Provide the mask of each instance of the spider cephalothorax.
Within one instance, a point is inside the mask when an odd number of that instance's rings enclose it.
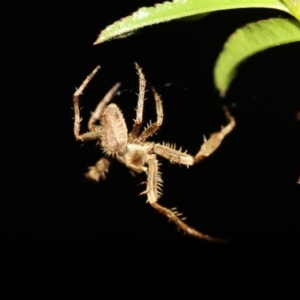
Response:
[[[162,144],[146,141],[161,127],[163,120],[163,111],[162,102],[160,97],[154,88],[151,88],[155,99],[157,115],[157,120],[140,133],[142,124],[144,97],[146,84],[145,78],[140,67],[136,63],[136,67],[139,77],[139,93],[136,113],[136,117],[132,131],[128,133],[127,127],[122,113],[116,104],[108,104],[120,86],[120,83],[115,84],[98,105],[92,115],[88,124],[89,132],[80,135],[80,120],[79,97],[84,89],[100,68],[98,65],[77,90],[73,97],[75,118],[74,127],[74,133],[77,140],[85,141],[90,140],[98,140],[105,153],[112,155],[120,162],[127,166],[131,170],[138,173],[146,172],[147,176],[147,189],[141,194],[147,194],[147,200],[157,211],[166,216],[177,225],[185,232],[199,238],[214,241],[223,241],[223,240],[209,236],[198,231],[186,224],[176,209],[169,209],[160,205],[157,200],[161,195],[162,178],[158,168],[157,154],[174,163],[182,164],[188,166],[192,165],[204,159],[213,153],[219,146],[226,135],[231,132],[235,125],[235,121],[226,107],[224,107],[224,111],[229,123],[218,132],[212,134],[208,140],[204,142],[199,151],[194,157],[175,148],[169,144]],[[110,164],[108,159],[103,157],[94,166],[90,167],[86,175],[90,179],[97,181],[105,178]],[[100,121],[100,125],[95,124]]]

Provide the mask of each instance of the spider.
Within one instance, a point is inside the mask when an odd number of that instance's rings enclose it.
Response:
[[[209,236],[198,231],[185,223],[185,218],[174,208],[169,209],[159,204],[158,200],[162,193],[162,181],[157,155],[161,156],[173,163],[185,165],[188,167],[201,161],[212,154],[220,145],[225,136],[231,132],[235,126],[235,120],[231,115],[227,108],[223,107],[227,119],[229,123],[218,132],[213,133],[208,140],[205,140],[198,153],[194,157],[180,150],[176,150],[175,146],[165,143],[161,144],[147,141],[161,126],[163,121],[163,112],[162,101],[156,90],[152,86],[152,90],[156,105],[157,121],[149,125],[140,133],[142,123],[144,99],[146,85],[146,81],[141,69],[137,63],[135,63],[139,80],[139,91],[136,112],[136,117],[132,130],[129,135],[122,112],[117,105],[113,103],[108,105],[120,86],[120,82],[115,84],[100,102],[92,114],[88,123],[89,132],[80,134],[80,125],[81,121],[79,105],[79,98],[85,88],[101,67],[97,66],[76,91],[73,96],[74,112],[75,116],[74,121],[74,130],[75,138],[80,141],[98,140],[103,151],[108,155],[112,155],[120,162],[132,171],[138,173],[146,173],[147,177],[146,190],[140,194],[147,194],[147,201],[153,208],[173,222],[186,233],[204,240],[224,242],[224,240],[219,238]],[[110,163],[107,158],[101,158],[94,166],[90,167],[85,176],[91,179],[97,181],[105,179]],[[97,125],[99,121],[101,125]]]

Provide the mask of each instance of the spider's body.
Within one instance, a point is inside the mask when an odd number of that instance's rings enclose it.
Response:
[[[147,194],[148,201],[154,208],[167,217],[187,233],[203,239],[214,241],[222,241],[222,240],[208,236],[196,230],[185,223],[184,218],[180,218],[180,214],[174,209],[168,209],[158,204],[158,199],[161,194],[162,179],[158,167],[157,155],[161,156],[167,159],[171,162],[189,166],[202,160],[208,156],[216,150],[225,136],[235,127],[235,121],[225,106],[224,109],[226,116],[229,121],[228,125],[210,136],[209,140],[204,143],[198,153],[194,157],[180,150],[176,150],[174,146],[167,144],[161,144],[145,141],[159,129],[162,124],[163,118],[163,114],[162,101],[154,88],[152,88],[156,104],[157,117],[157,121],[149,125],[145,130],[140,133],[140,129],[142,124],[143,108],[146,81],[140,67],[136,64],[140,80],[140,86],[138,102],[136,112],[136,119],[132,131],[128,134],[127,127],[122,113],[116,104],[107,104],[113,97],[120,85],[119,83],[115,84],[99,104],[89,120],[88,126],[90,131],[80,135],[80,124],[81,120],[79,112],[79,97],[83,90],[99,69],[99,66],[91,73],[75,93],[73,99],[75,116],[74,129],[75,137],[79,140],[84,141],[96,139],[100,141],[101,147],[107,155],[113,155],[117,160],[125,165],[131,170],[138,173],[146,172],[147,176],[147,189],[141,194]],[[101,158],[85,175],[89,178],[98,181],[105,178],[109,167],[109,160],[105,158]],[[100,125],[95,124],[100,120]]]
[[[108,154],[125,153],[128,140],[127,135],[127,128],[122,114],[118,106],[114,104],[110,104],[103,112],[101,116],[101,126],[102,124],[101,133],[101,139],[100,137],[102,147]]]

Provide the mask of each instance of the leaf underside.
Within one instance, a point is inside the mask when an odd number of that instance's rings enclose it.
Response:
[[[300,24],[298,21],[291,19],[281,19],[274,18],[270,19],[251,23],[239,29],[233,34],[232,34],[224,45],[224,47],[217,60],[214,71],[214,77],[215,85],[220,92],[221,96],[224,96],[230,85],[234,77],[237,68],[242,61],[255,54],[266,49],[285,44],[300,41]]]
[[[125,36],[143,27],[152,25],[177,19],[180,19],[197,15],[210,13],[214,11],[231,9],[246,8],[266,8],[277,9],[292,14],[288,7],[279,0],[203,0],[174,0],[171,2],[165,2],[161,4],[157,4],[152,7],[144,7],[139,9],[127,17],[123,18],[107,27],[101,32],[94,44],[98,44],[116,38]]]

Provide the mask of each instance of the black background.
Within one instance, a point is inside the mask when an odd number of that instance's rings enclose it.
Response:
[[[76,248],[108,253],[132,247],[138,252],[136,245],[143,245],[162,256],[168,256],[158,250],[165,244],[175,244],[173,251],[179,255],[180,249],[201,249],[201,253],[207,253],[212,249],[222,252],[229,249],[241,249],[273,247],[280,245],[293,249],[300,232],[298,212],[300,188],[296,183],[300,173],[299,146],[300,123],[295,116],[299,110],[299,84],[300,72],[296,60],[299,50],[297,43],[279,47],[260,53],[243,63],[225,99],[221,99],[213,84],[213,66],[224,42],[236,28],[250,22],[271,17],[289,17],[281,11],[253,9],[216,12],[197,22],[172,22],[145,28],[130,37],[92,46],[101,29],[136,10],[141,5],[139,1],[111,1],[103,6],[99,4],[55,4],[45,2],[26,6],[26,14],[21,11],[18,25],[21,36],[19,46],[11,53],[22,62],[15,68],[9,86],[10,96],[1,114],[7,125],[3,174],[3,219],[2,236],[7,243],[16,242],[22,245],[45,245],[60,249],[72,244]],[[163,126],[154,140],[172,142],[194,154],[198,151],[204,135],[208,135],[226,122],[220,108],[222,104],[229,104],[238,126],[226,139],[217,152],[204,162],[187,169],[161,159],[164,185],[161,203],[170,207],[177,206],[188,218],[188,222],[200,231],[230,240],[228,246],[204,242],[178,232],[175,227],[146,204],[146,196],[137,196],[145,187],[138,184],[146,179],[144,175],[132,176],[124,166],[114,161],[105,182],[94,184],[86,181],[82,174],[103,154],[93,141],[83,144],[75,141],[73,134],[72,93],[98,63],[102,68],[81,98],[83,131],[90,114],[99,100],[116,81],[122,82],[121,92],[114,100],[123,111],[128,127],[132,127],[137,97],[138,79],[133,64],[134,60],[140,64],[148,81],[158,90],[163,100],[165,117]],[[144,115],[145,124],[155,118],[154,100],[149,92]],[[144,1],[144,5],[153,5],[156,1]]]

